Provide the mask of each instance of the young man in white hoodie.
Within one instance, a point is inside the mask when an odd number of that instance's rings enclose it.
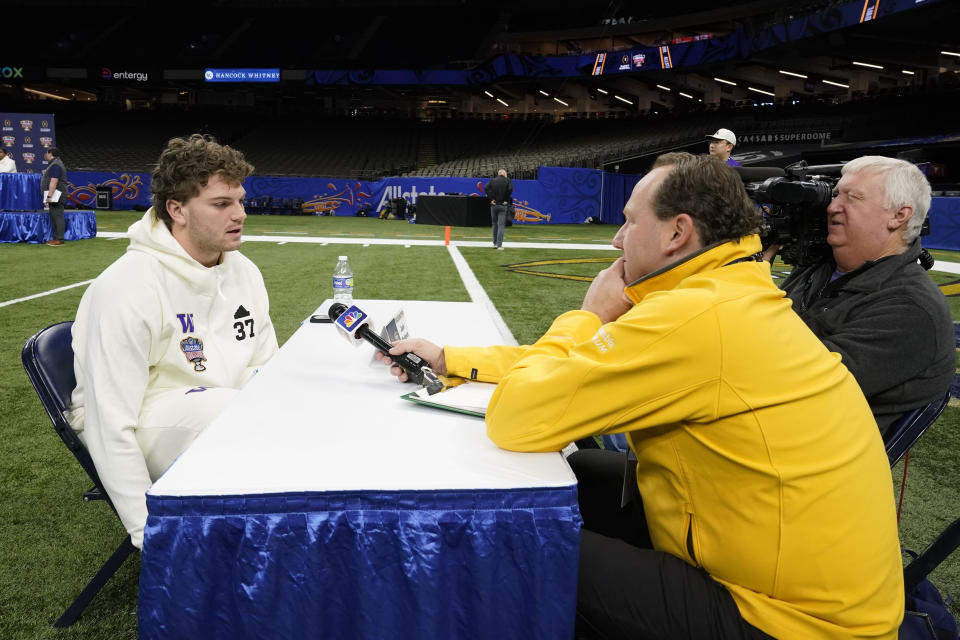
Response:
[[[238,251],[245,216],[243,180],[254,170],[240,152],[198,134],[170,140],[152,175],[153,208],[129,228],[130,244],[126,253],[110,266],[89,286],[80,303],[73,331],[77,385],[72,397],[71,423],[88,448],[103,483],[136,547],[141,547],[147,514],[145,493],[151,484],[221,411],[250,377],[277,352],[277,341],[269,314],[268,296],[259,269]]]

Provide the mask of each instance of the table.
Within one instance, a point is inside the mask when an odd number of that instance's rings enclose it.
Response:
[[[416,218],[417,224],[430,224],[456,226],[491,227],[489,199],[477,196],[428,196],[420,195],[417,199],[416,208]]]
[[[34,211],[43,209],[43,205],[40,174],[16,173],[1,173],[0,178],[0,211]]]
[[[328,639],[573,638],[580,521],[574,476],[560,454],[528,454],[500,450],[486,438],[484,420],[416,405],[399,397],[414,387],[396,382],[372,356],[372,346],[355,347],[340,338],[332,324],[304,323],[270,362],[150,489],[140,583],[139,614],[140,638],[321,638]],[[411,332],[445,344],[487,344],[504,343],[483,306],[474,303],[358,301],[359,306],[383,323],[402,307]]]

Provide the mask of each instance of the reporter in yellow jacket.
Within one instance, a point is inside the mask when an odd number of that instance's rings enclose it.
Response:
[[[624,525],[619,492],[612,497],[609,517],[598,517],[606,507],[585,503],[592,465],[577,464],[578,455],[613,456],[603,464],[624,464],[613,452],[577,452],[569,458],[578,476],[583,514],[577,618],[577,638],[895,638],[905,607],[890,469],[876,424],[854,377],[806,326],[770,279],[769,264],[758,260],[757,215],[735,173],[714,158],[671,153],[637,184],[624,210],[626,221],[612,242],[624,254],[589,287],[581,310],[563,313],[536,344],[521,347],[441,348],[421,340],[398,342],[394,352],[416,351],[441,372],[499,383],[486,414],[488,436],[500,447],[517,451],[558,451],[571,442],[596,434],[625,433],[637,458],[636,481],[643,504],[638,518]],[[632,542],[646,526],[652,550]]]

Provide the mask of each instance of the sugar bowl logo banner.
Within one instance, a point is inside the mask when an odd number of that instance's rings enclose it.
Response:
[[[14,161],[19,173],[42,173],[47,164],[44,155],[45,149],[56,145],[54,114],[36,113],[0,112],[0,144]]]

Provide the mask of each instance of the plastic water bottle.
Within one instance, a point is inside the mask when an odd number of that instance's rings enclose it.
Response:
[[[341,255],[337,264],[333,272],[333,281],[334,301],[348,304],[352,302],[353,284],[353,274],[346,255]]]

